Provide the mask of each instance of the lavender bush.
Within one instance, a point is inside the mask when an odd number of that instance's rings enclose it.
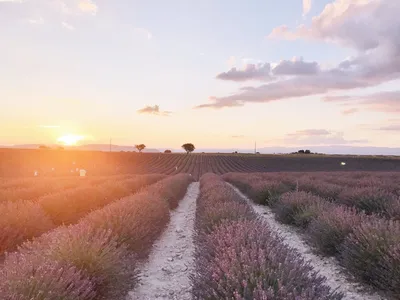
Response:
[[[182,181],[182,175],[178,174],[161,181],[156,186],[151,186],[139,193],[125,198],[111,204],[100,210],[95,211],[86,216],[81,222],[95,231],[100,228],[106,230],[111,230],[118,240],[118,244],[126,244],[131,251],[137,254],[141,257],[146,257],[154,241],[161,233],[169,221],[169,206],[165,195],[167,195],[171,201],[178,202],[184,195],[190,182],[189,180],[184,180],[183,183],[175,183],[172,181]],[[169,185],[170,190],[166,189]]]
[[[367,283],[377,287],[383,290],[394,292],[397,296],[400,296],[400,223],[396,221],[385,220],[372,216],[369,221],[363,222],[358,226],[354,228],[352,233],[346,238],[341,248],[341,260],[344,266],[356,276]]]
[[[0,203],[0,255],[6,251],[14,251],[18,245],[25,241],[41,234],[55,228],[55,225],[38,204],[27,201],[19,201],[15,202],[6,202]]]
[[[268,225],[258,219],[252,210],[245,211],[246,202],[240,197],[216,175],[206,174],[201,179],[201,191],[197,206],[196,265],[196,271],[192,278],[194,299],[261,299],[341,299],[342,295],[331,291],[324,284],[325,278],[316,274],[308,263],[300,259],[297,253],[285,245],[280,238],[270,232]],[[235,209],[243,209],[239,214],[235,213]]]
[[[134,270],[135,264],[135,260],[124,245],[118,245],[116,237],[112,235],[112,231],[103,231],[99,230],[94,232],[87,227],[74,225],[76,226],[61,227],[54,231],[47,234],[32,242],[26,243],[19,249],[22,254],[32,255],[40,253],[41,256],[46,257],[64,266],[72,266],[79,270],[89,278],[94,285],[96,293],[96,299],[109,299],[112,297],[120,296],[132,287],[130,283],[135,283],[137,278]]]
[[[382,215],[387,216],[389,211],[392,204],[395,200],[395,195],[389,192],[378,187],[364,187],[360,188],[350,188],[345,190],[339,194],[338,198],[338,202],[349,206],[353,206],[359,210],[363,211],[367,214],[377,213]]]
[[[193,177],[188,174],[178,174],[172,177],[168,177],[160,182],[155,186],[154,190],[156,190],[159,195],[169,204],[170,209],[174,209],[179,206],[179,201],[183,198],[186,192],[188,185],[194,181]]]
[[[307,229],[307,234],[311,241],[323,254],[330,255],[334,255],[338,253],[341,245],[345,239],[353,230],[353,229],[366,219],[363,214],[358,214],[355,209],[336,205],[330,205],[328,209],[320,210],[319,212],[311,222]]]
[[[197,270],[192,279],[194,299],[260,299],[342,299],[343,295],[333,292],[324,284],[325,278],[318,275],[307,262],[299,258],[296,252],[284,245],[280,239],[271,233],[267,226],[260,221],[249,221],[243,220],[222,224],[210,234],[206,236],[196,253],[196,260]]]
[[[275,206],[273,210],[275,214],[276,219],[283,223],[288,224],[292,224],[300,226],[306,227],[311,220],[323,209],[325,202],[324,200],[310,193],[304,192],[290,192],[282,195],[279,201]]]
[[[19,251],[6,257],[5,265],[0,268],[1,280],[0,288],[2,299],[12,300],[16,299],[43,300],[102,300],[120,298],[137,280],[135,270],[135,259],[150,251],[151,244],[162,231],[169,219],[169,213],[168,204],[154,186],[134,195],[115,202],[84,217],[78,224],[67,227],[61,227],[21,246]],[[181,196],[182,190],[176,190],[171,195]],[[175,179],[180,180],[180,176]]]
[[[200,181],[201,185],[201,194],[197,201],[196,224],[199,231],[208,233],[212,232],[215,227],[227,220],[254,219],[256,216],[252,209],[233,189],[224,182],[220,176],[213,174],[206,174],[202,176]],[[213,210],[208,208],[213,207]]]
[[[233,184],[237,187],[244,193],[250,197],[253,201],[259,204],[273,206],[279,198],[280,195],[291,190],[292,188],[290,185],[286,184],[281,181],[277,180],[266,180],[264,176],[257,174],[250,174],[228,173],[223,175],[223,179]]]
[[[112,202],[139,190],[141,188],[162,179],[165,176],[155,175],[144,175],[122,181],[107,181],[97,186],[87,186],[61,192],[43,197],[38,201],[39,203],[55,224],[59,225],[66,224],[66,225],[75,223],[91,211],[102,207]]]
[[[5,300],[68,300],[95,300],[96,293],[94,287],[94,283],[79,270],[69,265],[64,265],[37,254],[30,255],[18,253],[14,253],[7,256],[6,260],[0,271],[0,299]]]

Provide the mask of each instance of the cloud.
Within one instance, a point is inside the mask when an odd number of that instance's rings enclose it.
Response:
[[[310,145],[308,146],[317,145],[333,145],[356,144],[361,144],[368,143],[368,140],[364,139],[350,140],[345,139],[343,132],[338,132],[321,129],[310,129],[306,130],[302,130],[287,134],[281,139],[277,139],[282,143],[290,145]]]
[[[153,105],[155,106],[145,106],[144,108],[137,110],[137,113],[142,114],[150,114],[162,116],[168,116],[172,114],[172,112],[168,111],[161,111],[158,105]]]
[[[378,112],[393,113],[400,113],[400,91],[385,91],[363,96],[329,96],[322,98],[323,101],[328,102],[336,102],[342,104],[350,104],[356,106],[360,109],[364,108],[364,109]]]
[[[285,62],[274,68],[278,74],[294,75],[289,78],[275,74],[275,81],[256,87],[246,87],[229,96],[219,97],[212,97],[212,103],[197,107],[217,108],[241,106],[249,102],[267,102],[316,95],[321,95],[335,91],[342,91],[376,86],[382,83],[400,78],[400,41],[398,32],[400,32],[400,18],[396,15],[400,8],[400,1],[383,0],[377,1],[355,0],[336,0],[334,3],[328,4],[319,16],[314,17],[310,26],[302,25],[292,31],[285,25],[276,28],[271,32],[270,37],[289,38],[310,38],[323,41],[330,41],[353,48],[356,52],[354,56],[346,59],[337,65],[328,69],[321,70],[316,62],[306,64]],[[250,79],[270,78],[264,73],[262,77],[256,72],[257,68],[250,69],[246,72],[233,69],[218,76],[226,80],[242,81]],[[309,70],[305,77],[304,70]]]
[[[258,81],[271,81],[276,79],[275,74],[276,76],[299,75],[310,75],[318,73],[320,68],[317,62],[304,62],[302,57],[296,58],[296,57],[291,60],[283,60],[277,64],[274,64],[273,70],[270,63],[256,63],[258,64],[251,63],[245,64],[244,69],[237,69],[236,67],[232,67],[229,71],[221,73],[216,76],[217,79],[231,81],[241,82],[253,80]],[[227,63],[236,63],[236,59],[232,56]]]
[[[274,67],[272,71],[274,75],[308,75],[315,74],[319,72],[320,68],[317,62],[304,62],[302,57],[298,58],[294,58],[293,60],[284,60],[282,61]]]
[[[216,76],[217,79],[235,81],[239,82],[251,80],[259,80],[263,81],[272,79],[270,72],[271,71],[271,67],[269,63],[263,64],[247,64],[243,70],[239,70],[235,67],[231,68],[229,71],[221,73]]]
[[[67,30],[71,31],[75,30],[75,27],[70,24],[66,22],[62,22],[61,24],[63,28],[67,29]]]
[[[342,90],[347,90],[357,88],[366,87],[371,84],[351,74],[338,70],[330,70],[309,76],[297,76],[293,78],[285,79],[256,87],[243,87],[236,93],[232,95],[223,97],[210,97],[212,103],[204,105],[200,105],[196,108],[220,108],[227,107],[242,106],[246,103],[262,103],[292,98],[296,98],[313,95],[324,94],[331,91]]]
[[[400,131],[400,124],[396,124],[394,125],[390,125],[382,127],[381,127],[377,130],[386,131]]]
[[[290,136],[314,136],[329,135],[330,133],[330,132],[324,129],[306,129],[308,130],[304,130],[296,131],[295,133],[287,134]]]
[[[355,108],[351,108],[349,109],[344,110],[343,109],[342,114],[347,115],[353,114],[359,111],[359,109]]]
[[[229,99],[227,100],[219,99],[215,97],[209,97],[209,102],[211,103],[202,104],[194,107],[194,109],[201,109],[206,108],[221,109],[227,107],[240,107],[244,105],[244,104],[239,101],[232,101]]]
[[[134,28],[134,31],[139,34],[145,36],[148,40],[152,39],[153,36],[152,33],[148,30],[144,28]]]
[[[303,0],[303,16],[305,16],[310,12],[312,4],[312,1],[310,0]]]

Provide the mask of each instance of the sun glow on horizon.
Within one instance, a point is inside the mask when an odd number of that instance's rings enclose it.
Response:
[[[65,145],[69,146],[73,146],[77,144],[80,141],[84,140],[84,136],[75,135],[71,134],[67,135],[65,135],[58,138],[57,141],[62,143]]]

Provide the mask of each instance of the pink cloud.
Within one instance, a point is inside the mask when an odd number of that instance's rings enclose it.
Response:
[[[240,71],[235,69],[219,74],[217,78],[226,80],[243,81],[251,79],[263,80],[270,79],[271,73],[275,81],[255,87],[246,87],[229,96],[213,97],[210,103],[197,106],[197,108],[217,108],[241,106],[249,102],[267,102],[316,95],[322,95],[335,91],[343,91],[366,87],[371,87],[400,78],[400,41],[398,32],[400,32],[400,18],[396,15],[400,8],[400,1],[384,0],[376,1],[354,0],[336,0],[334,3],[328,4],[319,16],[314,17],[310,26],[301,25],[293,31],[284,25],[276,28],[271,32],[270,37],[292,38],[311,38],[324,41],[333,41],[353,48],[358,52],[355,56],[344,60],[336,66],[322,71],[317,62],[291,62],[287,60],[282,62],[268,73],[264,70],[260,73],[256,67]],[[381,111],[387,108],[387,100],[381,103],[374,102],[369,105]],[[288,79],[285,75],[291,75]]]

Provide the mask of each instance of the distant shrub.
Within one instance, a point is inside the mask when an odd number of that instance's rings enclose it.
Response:
[[[319,197],[314,195],[310,193],[302,192],[289,192],[282,195],[279,201],[273,209],[276,219],[283,223],[288,224],[292,224],[305,227],[311,220],[315,217],[319,210],[318,208],[324,205],[324,200]]]
[[[307,230],[308,236],[313,244],[324,254],[329,255],[334,255],[338,253],[341,245],[345,239],[353,230],[357,226],[364,220],[364,214],[358,214],[355,209],[336,205],[330,205],[328,209],[320,210],[310,223]]]
[[[220,225],[213,233],[205,236],[203,241],[196,253],[196,261],[197,271],[192,277],[194,299],[314,299],[342,299],[343,295],[331,292],[329,287],[323,285],[326,279],[315,272],[309,264],[299,257],[297,253],[283,243],[278,237],[271,233],[267,226],[259,221],[236,221]]]
[[[377,187],[364,187],[362,188],[349,188],[344,190],[339,194],[338,198],[338,202],[349,206],[353,206],[359,210],[363,211],[367,214],[377,213],[387,216],[390,209],[390,207],[395,200],[395,195],[389,192]]]
[[[13,253],[7,257],[4,264],[0,270],[0,299],[7,300],[69,300],[94,300],[96,295],[93,284],[87,276],[77,269],[69,265],[64,265],[39,255],[29,255],[18,253]]]
[[[165,150],[164,153],[169,154],[173,152],[170,150]]]
[[[19,245],[26,240],[36,237],[54,228],[55,226],[51,220],[37,203],[26,201],[19,201],[15,202],[6,202],[0,203],[0,255],[6,251],[10,252],[16,249],[18,245]]]
[[[343,243],[341,256],[343,265],[355,275],[365,282],[383,290],[394,292],[397,296],[400,295],[400,222],[392,221],[372,217],[370,222],[363,222],[353,230],[352,234]]]

